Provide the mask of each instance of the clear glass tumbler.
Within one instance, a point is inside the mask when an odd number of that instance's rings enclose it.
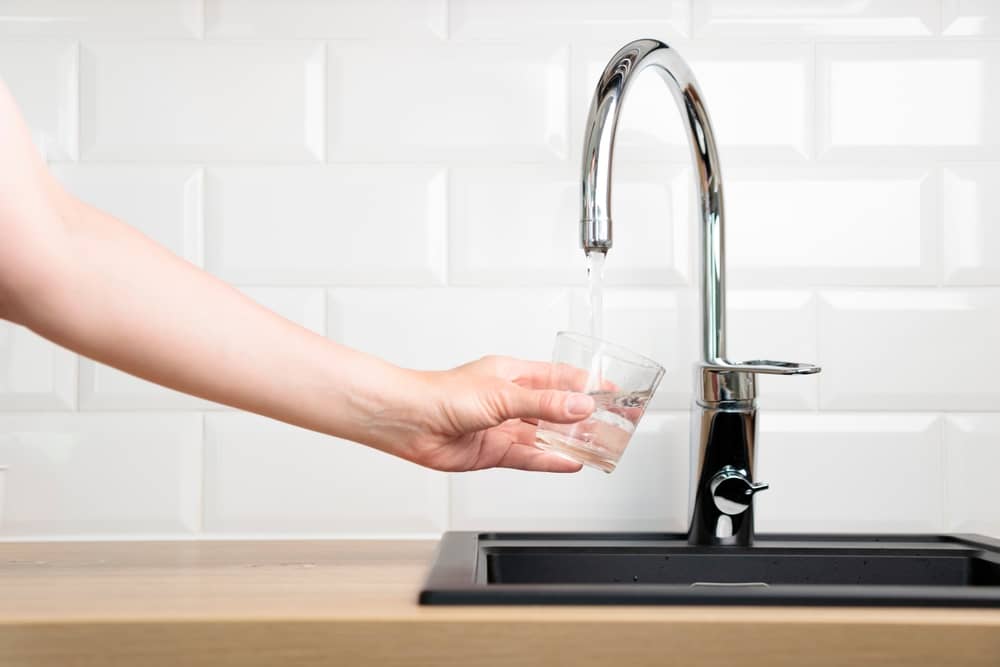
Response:
[[[664,373],[664,369],[654,361],[606,341],[578,333],[562,331],[557,334],[553,354],[550,387],[586,393],[595,398],[596,410],[588,419],[572,424],[557,424],[540,420],[537,428],[535,444],[541,449],[554,452],[585,465],[609,473],[614,470]]]

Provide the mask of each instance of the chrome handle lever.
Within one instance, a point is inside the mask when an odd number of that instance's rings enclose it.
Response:
[[[724,514],[734,516],[744,513],[751,505],[753,495],[769,488],[769,484],[762,482],[752,482],[748,477],[746,471],[739,470],[731,466],[725,466],[715,475],[710,483],[710,492],[714,503],[718,510]]]
[[[734,371],[766,374],[789,375],[799,375],[814,374],[821,371],[821,367],[808,363],[766,360],[752,360],[736,362],[725,360],[715,360],[702,366],[703,368],[722,371]]]
[[[723,359],[716,359],[710,362],[702,362],[698,367],[699,402],[703,404],[738,403],[752,402],[756,397],[756,375],[761,374],[792,375],[805,375],[819,373],[822,368],[813,364],[767,360],[756,360],[733,362]]]

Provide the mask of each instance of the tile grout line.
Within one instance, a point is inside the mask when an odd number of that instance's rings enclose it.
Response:
[[[938,426],[939,436],[939,471],[938,476],[941,481],[940,492],[940,498],[941,506],[939,510],[938,525],[941,532],[948,532],[951,528],[950,515],[951,517],[949,485],[950,474],[949,465],[950,458],[948,454],[946,433],[948,424],[948,416],[945,412],[938,416],[939,422]]]
[[[453,273],[453,252],[452,245],[454,221],[453,193],[454,189],[453,178],[453,166],[445,162],[444,171],[445,188],[444,201],[444,231],[443,238],[438,242],[442,244],[442,266],[441,287],[450,287]]]
[[[318,162],[324,166],[330,165],[330,104],[329,57],[329,40],[322,40],[320,44],[322,49],[321,74],[322,92],[320,98],[322,121],[321,125],[322,131],[321,143],[322,159]]]
[[[812,43],[812,79],[811,102],[812,116],[810,120],[811,162],[816,165],[820,165],[821,144],[820,109],[821,105],[820,98],[820,42],[815,39]]]
[[[207,485],[207,477],[206,473],[207,465],[207,416],[205,412],[200,412],[201,437],[200,442],[200,467],[199,471],[200,477],[198,503],[198,519],[195,534],[200,535],[204,534],[206,507],[205,499],[207,494],[206,483]]]
[[[75,159],[70,162],[73,164],[80,164],[82,161],[82,112],[82,41],[78,38],[75,42],[75,80],[74,103],[75,108],[74,131],[74,155]]]
[[[944,194],[944,172],[945,168],[939,159],[932,168],[932,195],[934,199],[934,216],[933,225],[935,252],[934,260],[936,264],[935,273],[938,288],[943,289],[946,285],[946,263],[944,247],[945,227]]]
[[[821,294],[819,290],[813,288],[812,292],[814,302],[816,329],[815,340],[817,357],[815,363],[823,369],[822,354],[823,327],[821,315],[822,311],[821,304]],[[816,382],[816,408],[815,412],[818,414],[824,412],[822,389],[823,379],[822,381],[823,370],[821,370]]]

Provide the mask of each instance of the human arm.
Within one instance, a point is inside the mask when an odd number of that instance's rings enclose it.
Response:
[[[572,472],[580,466],[534,448],[532,419],[567,422],[582,419],[594,408],[590,397],[545,388],[548,365],[503,358],[487,358],[450,371],[422,372],[405,369],[327,339],[269,311],[225,283],[171,253],[127,225],[71,196],[55,181],[32,144],[11,96],[0,82],[0,270],[0,317],[25,325],[46,338],[93,359],[173,389],[365,444],[429,467],[453,471],[498,466]],[[573,400],[582,404],[579,413],[569,411]]]

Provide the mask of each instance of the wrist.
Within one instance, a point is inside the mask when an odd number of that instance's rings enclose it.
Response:
[[[334,368],[332,380],[340,383],[345,389],[340,401],[344,409],[335,411],[341,423],[336,425],[334,434],[403,458],[412,458],[406,454],[415,448],[415,441],[424,433],[432,384],[428,373],[400,367],[380,359],[351,351],[356,357],[349,366],[351,370],[346,376],[349,380],[344,387],[344,365]]]

